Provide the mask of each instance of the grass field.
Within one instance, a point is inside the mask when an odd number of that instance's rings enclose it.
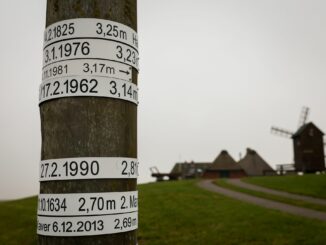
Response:
[[[326,212],[326,206],[324,205],[320,205],[301,200],[296,200],[289,198],[263,192],[251,190],[237,186],[227,182],[225,179],[220,179],[215,181],[215,182],[218,186],[222,187],[239,192],[262,198],[271,200],[288,204],[297,206],[316,210]]]
[[[224,197],[201,189],[196,186],[194,181],[180,181],[178,182],[168,182],[139,185],[139,245],[174,244],[201,245],[232,244],[324,244],[326,237],[326,222],[317,221],[294,216],[248,204]],[[24,245],[35,244],[36,238],[35,232],[36,198],[31,198],[18,201],[0,203],[0,244],[15,244]]]
[[[4,202],[0,202],[0,245],[36,244],[36,236],[34,235],[36,231],[36,211],[37,199],[34,197],[14,201]]]
[[[244,178],[243,181],[253,184],[259,185],[265,187],[289,192],[293,193],[300,194],[317,197],[326,199],[326,174],[320,175],[310,174],[300,176],[297,175],[293,176],[280,176],[262,177],[258,177]]]

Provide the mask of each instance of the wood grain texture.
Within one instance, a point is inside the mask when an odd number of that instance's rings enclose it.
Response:
[[[42,139],[41,160],[49,159],[77,157],[128,157],[137,158],[137,106],[130,102],[111,98],[87,97],[70,97],[51,100],[40,104],[40,110]],[[129,26],[137,31],[137,0],[47,0],[47,7],[46,26],[62,20],[77,18],[95,18],[112,20]],[[40,182],[40,193],[80,193],[101,192],[132,191],[137,189],[137,181],[125,179],[103,179],[99,180],[86,180],[56,181]],[[77,244],[98,245],[102,244],[113,245],[133,245],[137,243],[136,231],[132,231],[118,234],[81,237],[62,237],[38,236],[38,244],[45,245]],[[137,84],[137,72],[133,67],[132,74],[132,82]]]

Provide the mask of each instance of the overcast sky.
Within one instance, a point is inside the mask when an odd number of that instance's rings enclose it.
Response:
[[[139,183],[152,181],[148,167],[157,166],[161,172],[169,172],[176,161],[212,161],[222,149],[226,149],[238,161],[240,151],[244,156],[246,147],[254,148],[270,165],[293,162],[292,144],[291,140],[270,135],[270,126],[274,125],[296,131],[302,105],[312,108],[309,119],[326,132],[325,98],[326,86],[326,1],[320,0],[138,0],[138,30],[140,42],[139,106],[138,111],[138,143],[140,166]],[[0,107],[0,199],[18,198],[38,194],[38,176],[41,142],[38,100],[38,87],[41,81],[42,51],[42,40],[45,23],[45,0],[0,0],[0,82],[1,86]]]

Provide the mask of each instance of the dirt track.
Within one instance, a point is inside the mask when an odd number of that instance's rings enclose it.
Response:
[[[263,192],[271,194],[289,198],[296,200],[301,200],[321,205],[326,205],[326,200],[307,196],[294,194],[286,192],[274,190],[267,188],[251,184],[244,182],[239,179],[228,179],[227,181],[231,184],[240,187],[256,191]]]
[[[326,212],[317,211],[305,208],[295,206],[278,202],[256,197],[238,192],[226,189],[218,186],[212,183],[212,180],[203,180],[198,182],[198,186],[204,189],[224,195],[238,200],[250,203],[267,208],[273,209],[292,214],[309,218],[320,219],[318,220],[326,221]]]

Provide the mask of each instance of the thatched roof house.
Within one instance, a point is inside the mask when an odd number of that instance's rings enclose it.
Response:
[[[176,163],[172,169],[170,173],[176,175],[180,176],[181,179],[190,178],[201,177],[206,169],[210,166],[212,165],[212,163],[204,162],[185,162],[181,163]]]
[[[238,162],[235,161],[226,150],[222,150],[212,163],[208,162],[182,162],[176,163],[169,174],[168,173],[170,179],[183,179],[200,177],[209,178],[240,178],[248,175],[251,176],[259,176],[269,174],[273,174],[276,172],[253,150],[247,148],[247,155],[243,159]]]
[[[247,148],[247,152],[245,157],[238,162],[248,176],[254,176],[271,175],[275,174],[275,172],[270,166],[256,151],[249,148]]]
[[[229,154],[226,150],[222,150],[220,153],[213,162],[211,166],[205,171],[204,176],[206,178],[239,178],[245,176],[245,173],[241,167]]]
[[[218,156],[216,157],[211,166],[210,169],[217,170],[240,170],[241,168],[236,162],[229,154],[226,150],[222,150]]]

